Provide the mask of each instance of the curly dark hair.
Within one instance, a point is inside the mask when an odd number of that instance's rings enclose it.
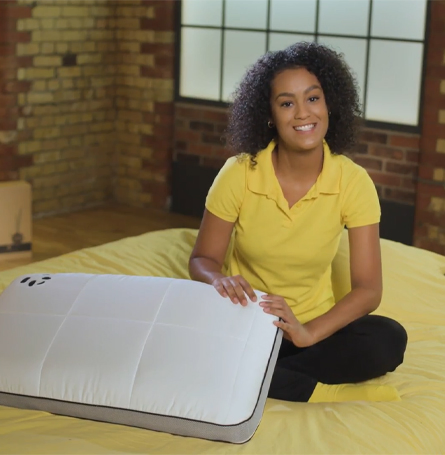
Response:
[[[256,164],[255,158],[258,152],[266,147],[271,140],[276,136],[276,129],[266,126],[271,114],[270,99],[271,91],[271,83],[276,74],[287,69],[303,67],[316,76],[322,87],[328,109],[331,113],[329,119],[329,127],[325,138],[333,154],[340,154],[351,149],[355,143],[360,123],[361,110],[359,100],[357,83],[342,55],[323,45],[311,42],[299,42],[283,50],[267,53],[249,68],[234,93],[234,100],[230,107],[228,127],[226,132],[228,145],[233,152],[250,154],[252,165]]]

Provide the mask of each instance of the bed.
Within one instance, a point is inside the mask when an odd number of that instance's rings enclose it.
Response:
[[[317,404],[291,403],[268,399],[260,426],[252,439],[246,444],[238,445],[177,436],[130,427],[54,415],[42,412],[0,407],[0,454],[7,454],[137,454],[141,453],[160,454],[219,454],[425,454],[445,454],[445,257],[424,250],[381,239],[384,276],[384,297],[377,313],[398,319],[408,331],[409,341],[404,364],[392,373],[372,382],[395,385],[398,389],[403,401],[392,403],[335,403]],[[129,238],[97,247],[80,250],[63,256],[6,271],[0,273],[0,292],[16,277],[30,273],[80,272],[84,273],[164,276],[188,279],[187,262],[198,231],[189,229],[171,229]],[[348,245],[346,231],[342,238],[333,269],[334,292],[338,300],[350,287],[348,268]]]

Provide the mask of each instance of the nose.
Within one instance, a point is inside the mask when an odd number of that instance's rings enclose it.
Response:
[[[308,108],[308,106],[304,103],[295,103],[294,116],[295,119],[306,119],[310,114]]]

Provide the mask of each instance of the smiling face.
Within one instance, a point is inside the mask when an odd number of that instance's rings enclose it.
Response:
[[[275,76],[271,84],[271,97],[270,101],[272,116],[271,120],[277,128],[279,139],[290,150],[310,151],[321,146],[328,129],[329,119],[328,110],[322,89],[317,77],[304,68],[296,68],[282,71]]]

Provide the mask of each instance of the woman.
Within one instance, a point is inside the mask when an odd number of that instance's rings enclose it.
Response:
[[[265,312],[282,318],[274,324],[283,330],[284,337],[268,395],[273,398],[302,402],[320,402],[356,400],[389,401],[400,399],[394,387],[368,384],[353,384],[386,374],[402,363],[407,340],[406,332],[400,324],[388,318],[369,314],[379,306],[382,294],[382,280],[379,235],[380,208],[375,186],[365,170],[341,154],[354,145],[360,111],[355,80],[340,55],[321,45],[313,43],[298,43],[282,51],[267,53],[249,69],[236,92],[230,115],[228,130],[229,146],[240,155],[227,160],[210,189],[199,234],[189,262],[190,275],[192,279],[212,284],[220,294],[236,304],[247,305],[248,300],[257,301],[253,288],[266,292],[259,303]],[[331,279],[331,266],[345,225],[348,229],[352,290],[338,302],[334,301]],[[228,251],[233,232],[233,244]]]

